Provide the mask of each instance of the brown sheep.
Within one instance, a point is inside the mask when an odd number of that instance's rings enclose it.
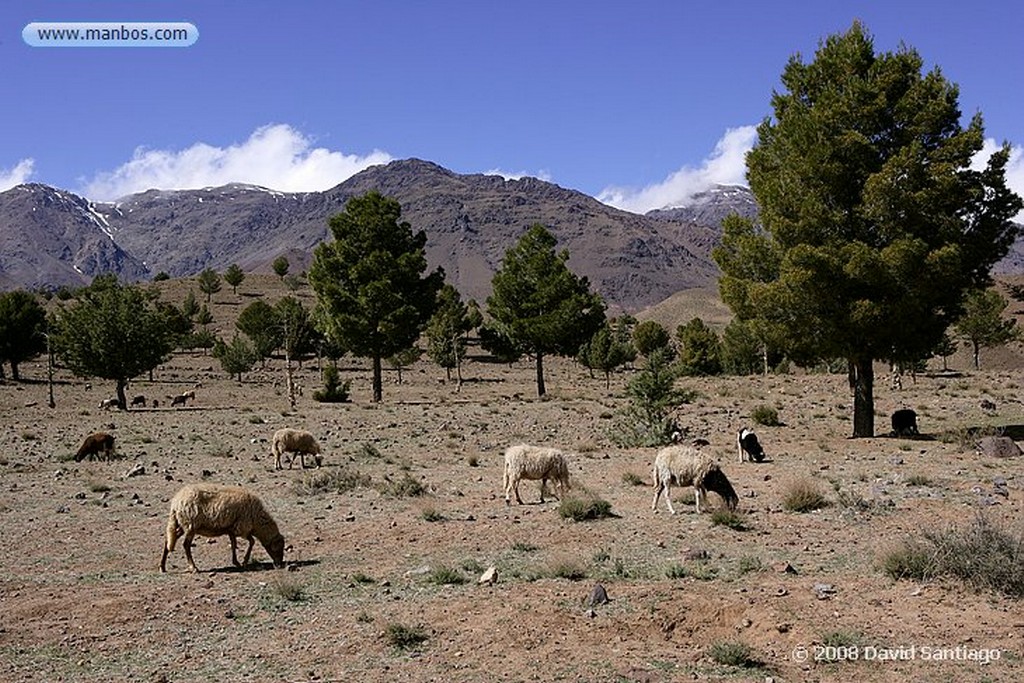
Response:
[[[178,538],[183,536],[183,544],[190,571],[198,572],[191,552],[193,540],[196,535],[211,537],[228,535],[231,545],[233,563],[237,568],[248,564],[255,539],[259,540],[268,553],[276,567],[282,567],[285,541],[277,525],[258,497],[245,488],[202,483],[183,486],[171,500],[163,553],[160,566],[161,572],[165,572],[167,556],[174,549]],[[238,537],[248,539],[248,546],[243,562],[239,563],[237,556],[237,541]]]
[[[98,432],[87,436],[82,445],[77,452],[74,458],[75,462],[80,462],[87,457],[91,458],[101,453],[108,459],[113,454],[115,437],[113,435],[103,432]]]

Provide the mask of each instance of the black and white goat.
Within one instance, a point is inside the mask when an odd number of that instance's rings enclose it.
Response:
[[[744,427],[739,430],[737,434],[737,445],[740,462],[749,461],[762,462],[766,456],[763,448],[754,432],[748,428]]]

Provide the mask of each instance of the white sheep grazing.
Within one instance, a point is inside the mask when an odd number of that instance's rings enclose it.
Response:
[[[120,408],[121,404],[118,398],[110,398],[102,400],[99,404],[98,407],[105,410],[108,410],[112,408]]]
[[[671,514],[675,514],[670,495],[670,485],[693,486],[696,500],[696,512],[701,513],[703,501],[706,508],[706,497],[708,489],[718,493],[731,511],[738,505],[738,497],[729,481],[718,465],[711,457],[692,447],[683,445],[673,445],[660,450],[655,459],[653,471],[654,485],[656,490],[651,510],[656,510],[659,498],[663,491]]]
[[[299,453],[301,468],[305,468],[305,456],[308,454],[313,456],[317,468],[321,466],[320,447],[314,436],[307,431],[288,428],[282,428],[274,434],[272,442],[272,452],[275,457],[275,469],[282,470],[281,458],[284,453]],[[295,456],[291,456],[288,461],[290,470]]]
[[[547,480],[553,481],[558,492],[557,496],[560,500],[570,488],[568,465],[564,453],[558,449],[521,444],[509,447],[505,453],[504,475],[503,479],[506,505],[510,505],[513,493],[518,504],[523,504],[518,489],[520,480],[541,480],[540,502],[543,503]]]
[[[177,405],[187,405],[188,398],[189,399],[195,400],[195,394],[194,390],[188,390],[178,395],[171,397],[171,406],[173,407]]]
[[[248,564],[255,539],[259,540],[268,553],[276,567],[282,567],[285,541],[277,525],[258,497],[245,488],[201,483],[185,486],[172,498],[160,568],[165,573],[167,556],[174,548],[178,538],[183,536],[183,545],[191,572],[198,572],[191,552],[193,540],[196,535],[211,537],[228,535],[231,543],[233,564],[238,568]],[[246,538],[249,543],[243,562],[239,563],[237,556],[237,538]]]

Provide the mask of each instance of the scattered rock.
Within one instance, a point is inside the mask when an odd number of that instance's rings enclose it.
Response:
[[[816,596],[820,600],[824,600],[828,599],[838,591],[836,589],[832,584],[816,583],[812,589]]]
[[[987,436],[978,440],[976,447],[977,453],[981,455],[1000,458],[1017,457],[1023,454],[1021,449],[1011,438],[1004,436]]]
[[[707,550],[702,548],[692,548],[684,551],[683,556],[684,559],[690,561],[700,561],[709,559],[710,556]]]
[[[478,585],[493,585],[497,583],[498,578],[497,571],[495,566],[491,566],[478,578]]]
[[[605,588],[600,584],[595,584],[589,596],[587,603],[590,608],[596,605],[600,605],[608,603],[609,599]]]
[[[137,463],[123,473],[122,478],[129,478],[146,474],[145,473],[145,467],[141,463]]]
[[[778,573],[797,574],[797,570],[789,563],[784,561],[773,565],[773,569]]]

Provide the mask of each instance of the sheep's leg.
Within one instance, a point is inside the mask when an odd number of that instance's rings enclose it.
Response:
[[[160,565],[161,572],[166,572],[166,562],[169,552],[173,550],[178,538],[178,527],[173,521],[168,526],[166,533],[162,557]]]
[[[235,566],[240,568],[242,566],[239,562],[237,558],[237,537],[232,533],[228,534],[231,546],[232,554],[232,561]]]
[[[247,548],[243,562],[243,566],[249,565],[252,550],[254,545],[254,539],[251,534],[247,537],[248,543],[248,548]]]
[[[698,514],[701,513],[701,503],[703,497],[705,500],[705,509],[706,507],[706,493],[702,487],[696,486],[694,487],[696,506],[696,511]]]
[[[659,499],[661,495],[661,491],[662,487],[657,475],[657,472],[655,471],[653,476],[655,489],[655,494],[652,503],[652,510],[656,512]]]
[[[666,502],[670,512],[670,514],[675,515],[676,512],[672,504],[670,488],[671,484],[671,478],[670,480],[663,482],[664,492]]]
[[[183,541],[183,547],[191,572],[197,573],[198,569],[194,561],[192,554],[192,546],[194,534],[190,531],[185,534]]]
[[[515,479],[513,483],[513,490],[517,503],[521,505],[524,504],[520,496],[519,489],[520,480]]]
[[[503,486],[505,497],[506,506],[510,506],[511,490],[511,483],[508,468],[506,467],[503,474]]]
[[[542,504],[545,502],[544,497],[546,486],[547,478],[542,478],[540,486],[540,503]]]

